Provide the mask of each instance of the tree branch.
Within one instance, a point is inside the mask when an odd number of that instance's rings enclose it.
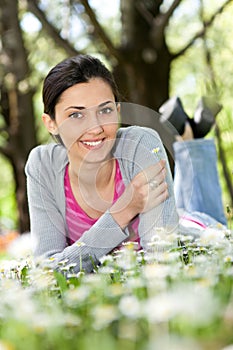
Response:
[[[163,23],[161,24],[164,29],[167,25],[170,18],[175,10],[180,4],[183,1],[181,0],[174,0],[170,7],[169,8],[165,13],[160,15],[161,19],[159,20]]]
[[[93,25],[97,35],[107,48],[109,53],[113,56],[118,60],[118,62],[122,60],[120,55],[119,50],[117,50],[108,36],[102,27],[97,19],[96,15],[92,8],[90,6],[88,0],[80,0],[80,3],[84,6],[86,14],[87,14],[90,20]]]
[[[165,13],[159,13],[157,16],[153,16],[151,12],[147,10],[146,4],[142,1],[136,2],[136,6],[141,15],[151,27],[151,37],[154,43],[154,46],[159,47],[160,47],[163,41],[165,28],[172,14],[179,5],[180,4],[182,0],[174,0],[170,7],[169,8]]]
[[[172,54],[172,59],[175,59],[184,54],[194,43],[198,38],[202,38],[205,34],[206,30],[208,29],[215,19],[220,13],[222,13],[226,6],[232,2],[233,0],[227,0],[210,18],[208,21],[203,22],[203,29],[196,33],[194,37],[189,41],[185,47],[178,52],[174,54]]]
[[[165,27],[174,11],[179,5],[182,1],[183,0],[174,0],[170,7],[169,7],[168,11],[164,13],[160,13],[158,16],[154,17],[152,13],[149,11],[148,10],[144,1],[143,0],[141,1],[137,1],[135,5],[137,9],[140,13],[141,15],[146,21],[150,26],[153,26],[153,22],[157,20],[158,18],[158,20],[162,26],[163,27]]]
[[[37,0],[27,0],[28,8],[28,10],[36,16],[41,23],[43,27],[47,32],[53,39],[57,45],[63,48],[69,55],[74,56],[83,52],[76,50],[72,44],[67,40],[63,39],[60,35],[59,31],[48,21],[43,11],[41,11],[37,4]]]
[[[152,25],[154,18],[154,17],[150,11],[149,12],[144,2],[140,1],[137,1],[135,4],[136,8],[140,14],[149,25],[149,26],[153,26]]]

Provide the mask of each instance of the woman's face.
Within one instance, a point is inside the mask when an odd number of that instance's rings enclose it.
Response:
[[[115,103],[115,99],[111,87],[105,81],[99,78],[94,78],[88,82],[77,84],[69,88],[62,93],[58,102],[55,108],[55,118],[58,131],[63,141],[69,152],[70,159],[88,162],[99,162],[110,158],[112,148],[114,144],[118,127],[118,111]]]

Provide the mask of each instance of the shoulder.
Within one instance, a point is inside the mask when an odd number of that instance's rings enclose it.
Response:
[[[114,150],[113,156],[118,159],[121,167],[121,170],[125,172],[128,178],[132,179],[138,172],[156,163],[161,159],[167,159],[166,152],[160,137],[158,133],[153,129],[145,127],[135,126],[119,129],[118,136]]]
[[[36,146],[38,147],[33,148],[29,154],[26,164],[25,168],[26,172],[32,167],[36,169],[39,165],[41,167],[42,163],[45,167],[49,167],[52,168],[57,171],[61,170],[67,162],[67,153],[65,147],[60,144],[52,143],[51,144]]]
[[[129,126],[131,127],[121,128],[119,129],[117,134],[117,138],[115,148],[115,154],[118,155],[118,154],[123,152],[125,153],[129,153],[133,152],[137,149],[139,145],[148,145],[149,148],[153,147],[151,146],[157,147],[161,144],[161,140],[159,134],[153,129],[145,127],[135,126]]]
[[[146,137],[159,138],[160,138],[158,133],[153,129],[147,127],[135,126],[128,126],[130,127],[120,128],[118,131],[117,137],[122,138],[123,138],[127,137],[136,139],[135,138],[139,139],[146,136]]]

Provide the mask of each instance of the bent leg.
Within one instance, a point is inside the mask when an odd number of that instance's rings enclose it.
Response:
[[[226,219],[223,208],[222,196],[222,192],[219,181],[217,166],[217,156],[215,144],[213,139],[196,139],[182,142],[175,142],[173,146],[174,150],[175,163],[174,178],[174,189],[177,207],[182,208],[190,213],[196,211],[204,213],[209,215],[221,223],[226,225]]]

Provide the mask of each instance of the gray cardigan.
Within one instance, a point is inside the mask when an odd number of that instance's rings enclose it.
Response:
[[[68,260],[68,264],[73,263],[77,264],[74,270],[79,271],[81,257],[83,269],[88,272],[93,270],[93,263],[98,264],[100,258],[110,252],[129,237],[128,229],[122,230],[107,210],[100,218],[78,241],[71,245],[67,244],[68,231],[65,214],[64,174],[68,159],[65,147],[59,144],[52,143],[34,148],[30,154],[25,169],[27,177],[27,188],[30,216],[33,251],[35,258],[45,259],[50,262],[52,268],[58,268],[63,260]],[[155,163],[161,158],[167,159],[166,153],[158,134],[152,129],[133,126],[119,129],[113,151],[113,156],[118,160],[124,184],[127,185],[139,171]],[[139,214],[139,233],[141,246],[145,249],[147,243],[156,232],[156,228],[166,227],[169,234],[178,226],[178,216],[175,205],[172,176],[168,164],[167,178],[169,197],[165,202],[146,213]],[[157,153],[153,153],[152,149],[157,147],[161,150]]]

